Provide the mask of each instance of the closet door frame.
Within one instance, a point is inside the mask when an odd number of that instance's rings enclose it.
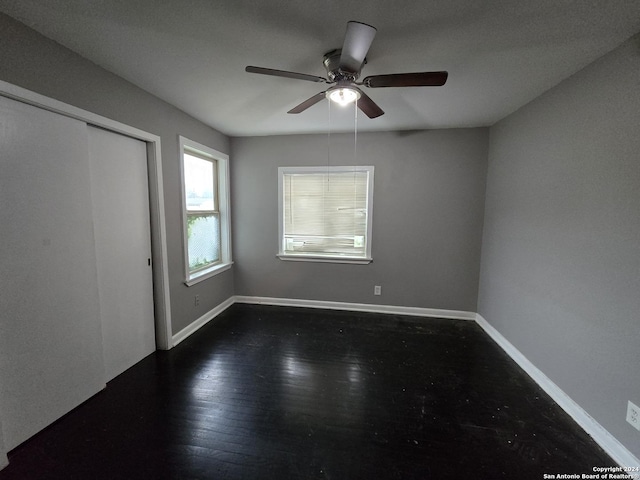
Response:
[[[171,316],[165,214],[162,173],[161,140],[159,136],[144,131],[53,99],[0,80],[0,95],[15,100],[84,122],[90,125],[99,127],[146,142],[148,176],[152,250],[153,277],[154,320],[156,343],[156,348],[162,350],[169,350],[172,346]]]

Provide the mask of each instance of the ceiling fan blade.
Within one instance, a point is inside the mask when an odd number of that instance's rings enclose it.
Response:
[[[371,119],[379,117],[385,113],[374,101],[363,92],[358,89],[361,93],[361,97],[357,101],[357,107]]]
[[[284,77],[293,79],[309,81],[321,83],[329,83],[327,79],[321,77],[305,74],[293,72],[279,70],[266,68],[251,66],[247,66],[245,69],[246,72],[251,73],[275,76],[280,77]]]
[[[292,114],[297,114],[302,112],[319,102],[325,98],[325,92],[321,92],[306,100],[301,103],[287,112],[287,113]]]
[[[350,21],[347,25],[347,29],[341,52],[340,63],[340,69],[354,73],[360,72],[360,70],[374,38],[377,30],[372,26],[362,23],[354,21]]]
[[[393,87],[429,86],[441,86],[446,83],[448,76],[448,72],[444,71],[439,71],[435,72],[405,73],[398,74],[377,75],[366,77],[361,83],[370,88]]]

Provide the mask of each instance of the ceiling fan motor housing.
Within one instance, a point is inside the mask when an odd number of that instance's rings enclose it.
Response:
[[[342,81],[355,82],[360,75],[360,71],[354,72],[347,71],[340,68],[341,49],[334,49],[324,55],[323,64],[327,72],[327,76],[331,82],[338,82]],[[365,58],[362,65],[366,64],[366,60]]]

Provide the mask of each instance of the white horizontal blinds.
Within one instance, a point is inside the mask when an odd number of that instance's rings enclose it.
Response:
[[[187,219],[187,236],[189,272],[195,272],[211,266],[221,261],[221,227],[217,193],[217,164],[216,160],[198,152],[185,148],[184,156],[185,200]]]
[[[355,256],[366,256],[368,171],[358,171],[328,172],[324,172],[284,174],[283,180],[284,200],[284,239],[283,252],[291,254],[325,254]]]

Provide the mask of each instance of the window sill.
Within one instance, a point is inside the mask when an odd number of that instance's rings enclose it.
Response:
[[[230,269],[234,263],[232,262],[216,265],[208,269],[198,272],[191,278],[184,282],[188,286],[192,286],[200,282],[210,278]]]
[[[308,262],[331,263],[356,264],[368,264],[372,262],[372,258],[359,257],[339,256],[303,255],[279,254],[277,256],[280,260],[287,261]]]

